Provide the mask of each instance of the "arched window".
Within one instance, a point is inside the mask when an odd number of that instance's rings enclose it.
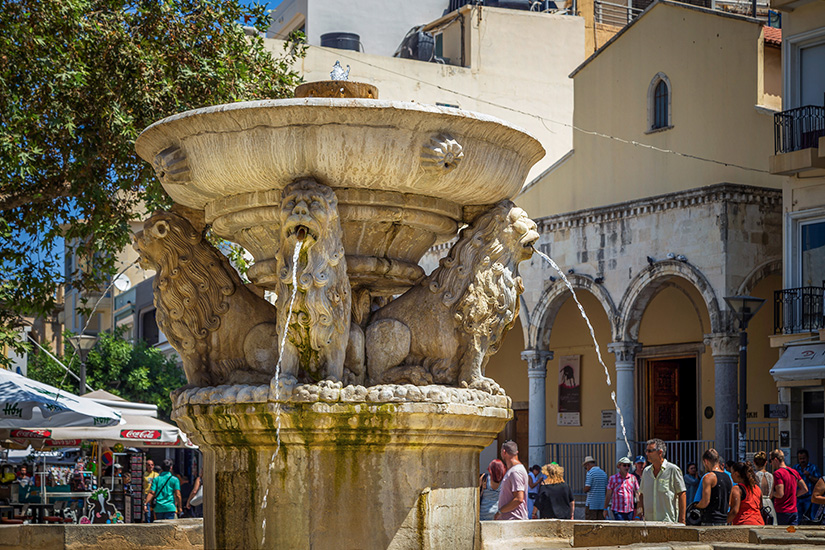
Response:
[[[662,73],[658,73],[651,82],[648,95],[648,127],[650,131],[655,130],[668,128],[672,126],[671,119],[671,89],[668,77]]]

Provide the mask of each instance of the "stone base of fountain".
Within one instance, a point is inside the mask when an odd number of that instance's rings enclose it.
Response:
[[[366,387],[324,382],[287,389],[264,386],[226,386],[190,389],[177,396],[172,417],[200,445],[205,457],[205,548],[281,548],[295,550],[314,548],[366,549],[473,548],[478,514],[478,456],[511,418],[510,399],[476,390],[438,386],[389,385]]]

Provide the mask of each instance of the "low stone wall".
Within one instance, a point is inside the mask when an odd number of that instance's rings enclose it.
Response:
[[[603,522],[568,520],[533,520],[529,521],[480,521],[479,534],[476,546],[477,550],[511,550],[515,547],[568,548],[613,548],[635,545],[639,548],[669,549],[675,547],[696,550],[734,550],[766,548],[776,548],[799,549],[825,546],[825,531],[818,527],[797,527],[793,533],[782,526],[759,527],[745,526],[697,527],[651,522]]]
[[[112,550],[203,550],[203,533],[202,520],[177,520],[150,524],[89,525],[38,525],[32,524],[0,526],[0,550],[98,550],[105,548]]]

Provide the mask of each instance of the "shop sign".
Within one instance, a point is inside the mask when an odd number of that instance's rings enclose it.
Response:
[[[160,439],[161,435],[161,432],[157,430],[121,430],[120,435],[121,438],[130,439],[145,440],[149,440]]]
[[[783,419],[788,418],[788,404],[764,404],[764,418],[779,418]]]
[[[78,439],[67,439],[59,440],[51,439],[47,439],[43,442],[44,446],[65,447],[69,447],[80,446],[82,440]]]
[[[43,438],[47,438],[51,436],[51,431],[44,429],[36,429],[32,430],[12,430],[10,436],[13,438],[38,439]]]
[[[601,410],[601,427],[604,429],[615,429],[617,424],[616,421],[616,411],[611,409],[609,410]]]

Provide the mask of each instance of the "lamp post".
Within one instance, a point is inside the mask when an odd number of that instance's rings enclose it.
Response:
[[[79,395],[82,395],[86,393],[86,363],[89,351],[95,346],[98,341],[98,336],[81,334],[67,338],[73,347],[80,356],[81,363],[80,370],[80,388]]]
[[[743,463],[746,459],[746,447],[747,373],[747,346],[748,342],[746,330],[749,322],[761,307],[766,300],[751,296],[733,296],[724,298],[729,307],[740,322],[739,367],[739,424],[738,457]]]

